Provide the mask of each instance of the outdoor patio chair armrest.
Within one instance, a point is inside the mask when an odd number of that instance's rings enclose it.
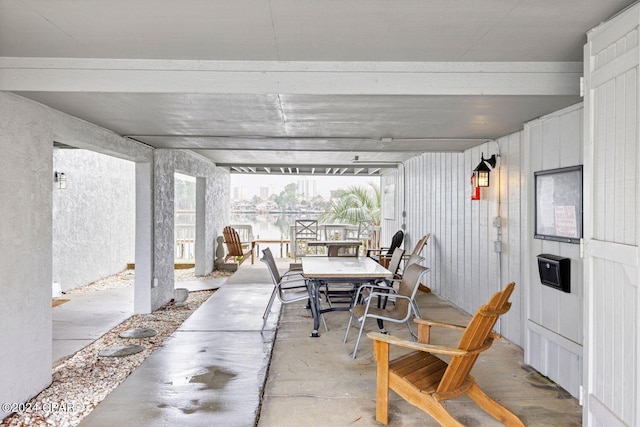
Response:
[[[390,293],[382,292],[372,292],[369,296],[368,298],[377,297],[393,297],[394,300],[399,298],[401,299],[405,299],[411,301],[411,298],[403,295],[399,295],[395,292]]]
[[[411,298],[403,295],[399,295],[395,292],[384,293],[382,292],[373,292],[364,300],[370,305],[370,301],[375,298],[387,298],[391,301],[397,301],[397,299],[404,299],[408,300],[411,305]]]
[[[358,299],[360,296],[363,290],[369,289],[372,290],[374,289],[387,290],[391,292],[397,292],[394,288],[384,285],[365,284],[360,286],[356,292],[355,296],[354,301],[358,301]]]
[[[282,278],[280,282],[281,285],[285,285],[289,286],[292,284],[299,283],[300,288],[301,287],[306,286],[306,279],[305,279],[301,277],[299,278],[290,277],[286,278]]]
[[[453,356],[463,356],[469,353],[468,351],[453,347],[444,346],[440,345],[426,344],[403,339],[390,335],[377,332],[371,332],[366,335],[372,340],[385,342],[389,344],[420,351]]]
[[[465,330],[467,326],[463,326],[459,325],[440,322],[430,320],[421,318],[417,318],[413,321],[421,325],[432,326],[446,328],[448,329]]]
[[[289,270],[281,275],[281,276],[283,279],[288,278],[294,276],[298,276],[302,277],[302,271],[301,269],[299,270]]]
[[[307,287],[305,286],[283,286],[281,285],[283,284],[279,285],[279,289],[283,291],[299,290],[303,289],[307,289]]]
[[[389,248],[387,247],[383,247],[379,248],[369,249],[367,251],[367,256],[371,255],[372,254],[379,254],[383,252],[383,251],[387,252]]]

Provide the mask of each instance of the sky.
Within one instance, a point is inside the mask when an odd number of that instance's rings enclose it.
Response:
[[[328,176],[318,175],[279,175],[257,174],[231,174],[231,183],[232,195],[234,187],[247,187],[247,194],[257,194],[259,187],[272,187],[275,193],[282,191],[287,184],[303,179],[316,182],[316,190],[318,194],[324,198],[329,198],[331,190],[345,189],[351,186],[367,186],[372,182],[379,184],[380,180],[378,176],[352,176],[332,175]]]

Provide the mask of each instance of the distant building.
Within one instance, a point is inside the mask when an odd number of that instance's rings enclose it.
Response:
[[[259,197],[264,200],[268,199],[272,192],[272,187],[259,187]]]
[[[243,186],[236,186],[238,187],[233,187],[232,192],[232,200],[244,200],[248,199],[248,194],[247,187]]]
[[[315,180],[301,179],[296,181],[298,192],[303,200],[310,200],[314,198],[317,194],[317,184]]]

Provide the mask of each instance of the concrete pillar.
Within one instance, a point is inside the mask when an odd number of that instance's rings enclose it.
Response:
[[[137,315],[152,312],[151,289],[154,285],[153,270],[154,250],[153,239],[154,227],[153,204],[153,167],[151,163],[139,161],[136,165],[136,216],[135,239],[135,278],[134,311]]]
[[[202,276],[210,273],[210,266],[206,266],[206,216],[207,212],[206,199],[206,178],[202,177],[196,177],[196,213],[195,236],[195,276]]]

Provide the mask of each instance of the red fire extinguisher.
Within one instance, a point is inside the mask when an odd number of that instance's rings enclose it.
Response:
[[[480,188],[476,183],[476,178],[475,174],[471,174],[471,200],[480,200]]]

